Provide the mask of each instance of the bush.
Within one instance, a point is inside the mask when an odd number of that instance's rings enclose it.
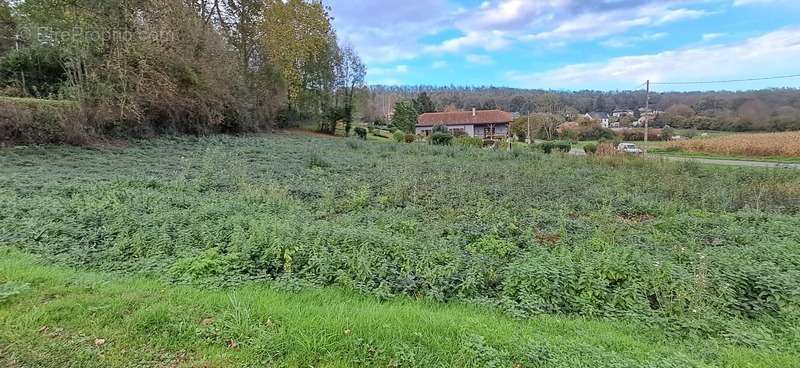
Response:
[[[70,101],[42,100],[37,99],[0,97],[0,144],[42,144],[49,143],[84,144],[94,136],[95,127],[91,126],[81,115],[80,108],[77,103]]]
[[[571,151],[572,145],[569,141],[555,141],[551,142],[546,142],[536,146],[540,149],[545,153],[549,154],[556,150],[566,153],[568,153]]]
[[[414,134],[410,133],[406,133],[404,136],[404,142],[407,143],[412,143],[415,141],[416,137]]]
[[[565,130],[560,134],[560,138],[564,140],[576,141],[579,140],[581,136],[578,131],[569,129],[571,130]]]
[[[450,134],[444,133],[437,133],[439,132],[432,134],[431,139],[431,143],[434,145],[450,145],[452,142],[453,138]]]
[[[362,127],[356,127],[354,130],[354,131],[358,138],[365,140],[367,139],[367,129],[366,129]]]
[[[598,148],[597,144],[590,143],[585,145],[584,146],[584,151],[588,154],[594,154],[596,153]]]
[[[619,138],[624,141],[644,141],[645,133],[645,129],[627,129],[619,132]],[[660,129],[650,128],[648,134],[649,135],[648,139],[652,141],[658,140],[662,139],[662,130]]]
[[[396,130],[393,134],[393,138],[395,142],[399,143],[403,143],[405,139],[405,134],[404,132],[400,130]]]
[[[460,137],[454,138],[453,142],[456,145],[479,148],[483,147],[483,140],[477,137],[463,136],[465,137]]]

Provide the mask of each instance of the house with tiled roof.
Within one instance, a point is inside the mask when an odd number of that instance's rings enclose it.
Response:
[[[501,139],[507,137],[513,117],[511,113],[498,110],[478,110],[474,109],[471,111],[462,111],[429,113],[421,114],[417,120],[416,133],[419,135],[430,135],[434,126],[439,125],[446,126],[450,133],[456,135],[462,134],[485,139]]]

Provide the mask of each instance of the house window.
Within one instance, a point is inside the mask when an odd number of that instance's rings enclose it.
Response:
[[[486,137],[490,137],[495,135],[495,126],[493,125],[488,126],[484,127],[483,132],[483,136]]]
[[[453,129],[448,129],[449,133],[452,135],[457,137],[465,135],[465,129],[463,128],[451,128]]]

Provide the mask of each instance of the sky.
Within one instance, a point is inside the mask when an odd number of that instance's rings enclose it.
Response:
[[[561,90],[636,90],[649,78],[655,91],[719,90],[743,90],[778,87],[800,87],[800,78],[696,85],[660,85],[656,83],[695,81],[714,81],[800,74],[800,0],[448,0],[327,0],[341,43],[353,45],[368,66],[368,83],[390,85],[423,85],[498,86]]]

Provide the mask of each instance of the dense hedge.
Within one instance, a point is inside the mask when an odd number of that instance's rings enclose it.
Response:
[[[79,104],[69,101],[44,100],[25,98],[0,97],[0,144],[65,143],[82,143],[93,129],[82,122]]]
[[[554,151],[558,151],[564,153],[569,153],[572,147],[571,143],[567,141],[555,141],[551,142],[545,142],[532,146],[532,148],[540,150],[545,153],[549,154]]]

